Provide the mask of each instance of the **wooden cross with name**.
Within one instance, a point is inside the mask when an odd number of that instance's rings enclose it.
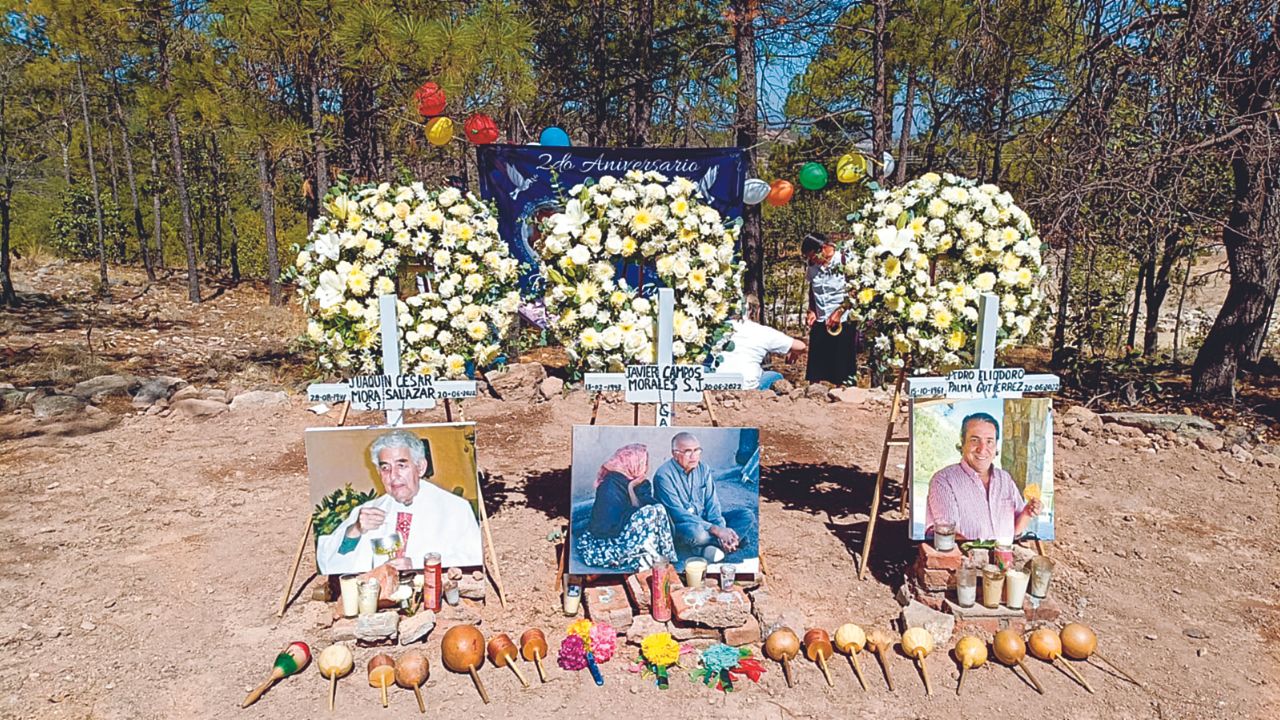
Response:
[[[675,424],[675,403],[702,402],[706,391],[742,389],[745,380],[740,374],[718,373],[706,373],[704,366],[673,363],[674,323],[674,290],[661,287],[658,291],[658,322],[656,332],[658,346],[657,365],[628,365],[624,373],[585,373],[584,388],[594,391],[624,391],[627,402],[635,404],[644,403],[657,403],[655,426],[666,427]]]
[[[437,400],[472,398],[476,397],[476,384],[474,380],[440,380],[426,376],[413,374],[401,375],[399,336],[397,318],[397,296],[383,294],[379,299],[381,348],[383,374],[357,376],[345,382],[333,383],[316,383],[308,386],[308,398],[310,402],[348,402],[350,407],[365,410],[372,409],[383,410],[386,415],[386,423],[393,426],[402,424],[404,409],[434,409]]]
[[[998,326],[999,299],[994,294],[986,293],[979,298],[979,318],[975,349],[976,368],[956,370],[943,377],[905,377],[905,369],[899,373],[894,394],[872,501],[869,520],[858,567],[858,578],[863,579],[866,573],[873,534],[878,517],[890,448],[897,446],[907,446],[907,459],[904,470],[901,510],[907,510],[908,492],[912,482],[910,432],[904,437],[894,435],[904,383],[910,404],[917,399],[941,398],[960,399],[983,398],[1021,398],[1024,392],[1053,392],[1060,388],[1059,376],[1051,374],[1026,374],[1022,368],[994,368]]]

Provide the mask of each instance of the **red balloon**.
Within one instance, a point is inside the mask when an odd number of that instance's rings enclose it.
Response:
[[[435,82],[425,82],[414,94],[420,115],[427,117],[437,116],[443,113],[446,103],[446,97],[444,92]]]
[[[465,120],[464,129],[467,140],[474,144],[489,144],[495,142],[499,136],[499,132],[495,122],[490,116],[478,113]]]
[[[766,198],[766,202],[775,206],[781,206],[787,204],[793,197],[795,190],[794,185],[786,180],[779,179],[771,183],[771,189],[769,194]]]

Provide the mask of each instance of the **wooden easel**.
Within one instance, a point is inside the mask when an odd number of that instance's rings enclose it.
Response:
[[[878,517],[889,455],[893,447],[909,445],[910,438],[894,435],[901,410],[902,391],[905,380],[905,369],[898,371],[891,403],[889,419],[887,423],[873,495],[867,529],[862,548],[858,570],[858,579],[862,580],[865,576],[874,531]],[[908,480],[910,476],[910,467],[905,470],[903,485],[903,504],[906,502]]]

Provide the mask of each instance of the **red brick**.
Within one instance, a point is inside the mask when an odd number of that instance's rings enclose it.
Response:
[[[963,564],[964,556],[957,546],[946,552],[939,552],[930,543],[919,543],[918,548],[918,560],[925,569],[941,569],[953,571],[958,570]]]
[[[705,640],[721,640],[721,632],[717,629],[704,627],[692,624],[683,623],[673,619],[668,625],[673,639],[679,641],[705,639]]]
[[[625,580],[625,587],[638,616],[650,614],[651,601],[648,581],[651,576],[651,570],[645,570],[636,574],[628,575]]]
[[[726,628],[723,632],[725,644],[736,647],[758,643],[763,641],[760,624],[754,617],[750,617],[744,625],[734,628]]]
[[[631,606],[622,583],[611,584],[587,587],[583,592],[587,615],[592,621],[608,623],[620,632],[624,632],[630,627],[633,616]]]
[[[938,592],[956,588],[956,574],[952,571],[941,569],[926,569],[918,566],[916,576],[919,583],[927,592]]]

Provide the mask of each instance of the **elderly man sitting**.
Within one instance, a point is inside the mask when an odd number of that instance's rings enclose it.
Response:
[[[700,556],[717,563],[740,547],[743,538],[727,523],[717,494],[713,471],[701,461],[702,447],[696,436],[687,432],[680,432],[672,437],[672,458],[658,468],[653,479],[655,497],[665,507],[673,525],[675,546],[679,557]]]

